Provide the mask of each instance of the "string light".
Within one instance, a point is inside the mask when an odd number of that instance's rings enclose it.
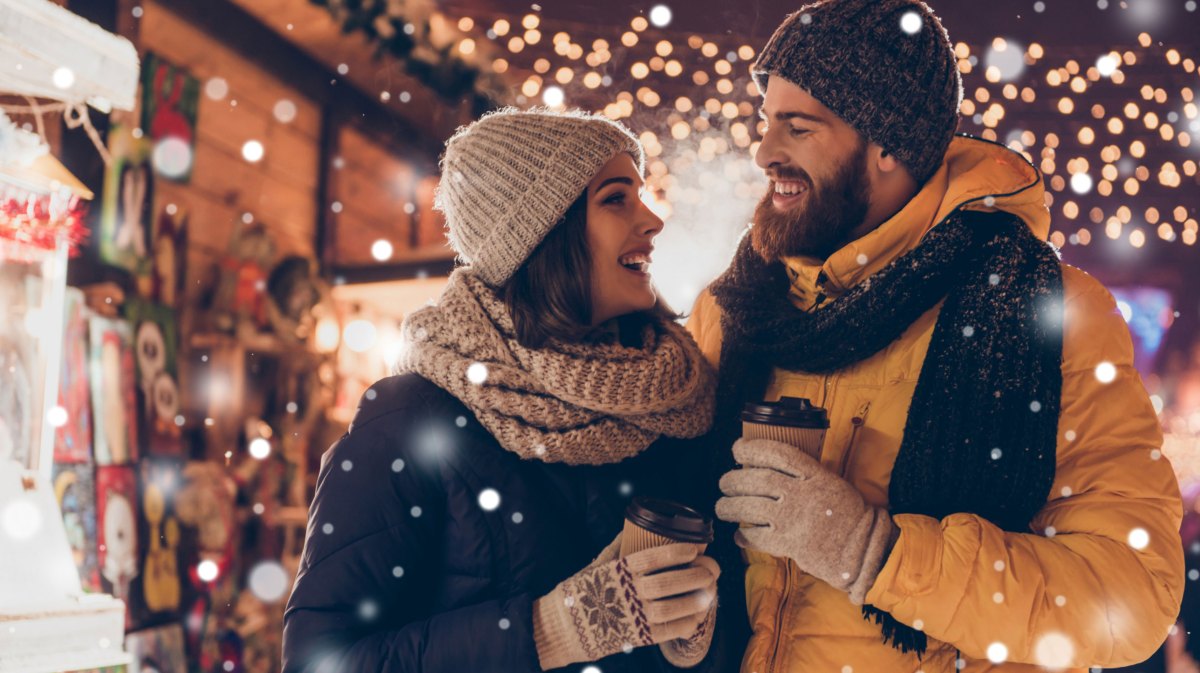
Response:
[[[1144,246],[1149,236],[1193,246],[1198,232],[1183,225],[1196,214],[1186,209],[1172,220],[1144,221],[1148,229],[1127,228],[1131,219],[1110,216],[1134,198],[1154,202],[1165,215],[1178,205],[1163,206],[1161,199],[1172,190],[1196,185],[1198,168],[1192,140],[1200,133],[1200,113],[1194,84],[1197,62],[1175,45],[1158,43],[1146,27],[1133,43],[1081,58],[1068,58],[1053,47],[1031,42],[1026,48],[1008,36],[997,36],[982,44],[955,43],[954,54],[968,92],[960,130],[1002,143],[1023,154],[1043,171],[1056,218],[1078,219],[1083,226],[1059,233],[1066,244],[1087,246],[1098,233]],[[730,186],[731,195],[753,202],[762,191],[762,173],[751,164],[762,131],[756,114],[761,99],[745,65],[756,56],[755,46],[731,40],[728,35],[673,34],[659,31],[672,23],[671,8],[662,3],[630,18],[625,30],[612,39],[581,35],[579,26],[529,13],[515,19],[462,16],[451,20],[461,33],[454,39],[460,53],[480,55],[480,61],[514,82],[511,95],[521,105],[581,106],[653,131],[643,142],[649,157],[647,187],[662,203],[701,204],[715,196],[713,190],[684,184],[684,174],[699,179],[712,171],[699,168],[717,161],[716,173],[738,173],[729,166],[745,169]],[[900,17],[899,30],[912,35],[924,29],[924,18],[916,11]],[[1014,119],[1034,128],[1012,129]]]

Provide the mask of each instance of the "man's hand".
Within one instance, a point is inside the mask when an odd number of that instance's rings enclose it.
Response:
[[[732,446],[735,459],[743,467],[729,472],[720,479],[720,486],[725,496],[716,503],[716,513],[722,520],[743,524],[734,541],[741,547],[795,560],[800,569],[849,594],[851,601],[861,605],[885,562],[898,532],[886,510],[868,506],[855,488],[795,447],[777,441],[741,439]]]

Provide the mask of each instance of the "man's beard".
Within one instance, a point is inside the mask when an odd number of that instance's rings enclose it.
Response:
[[[802,204],[788,211],[778,211],[773,204],[773,190],[767,193],[756,209],[751,236],[752,247],[765,261],[774,261],[783,257],[808,256],[824,260],[849,242],[852,234],[864,221],[869,205],[870,188],[866,173],[866,147],[864,142],[837,171],[831,180],[818,190],[807,173],[800,168],[784,168],[776,170],[774,180],[804,182],[808,191]]]

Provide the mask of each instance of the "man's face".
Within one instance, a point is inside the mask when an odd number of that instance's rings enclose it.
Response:
[[[770,261],[789,256],[810,256],[824,259],[853,239],[855,230],[862,225],[870,203],[871,188],[867,172],[868,145],[856,131],[800,87],[778,77],[770,77],[760,113],[767,125],[755,159],[770,180],[769,191],[757,207],[751,237],[752,246],[764,259]]]

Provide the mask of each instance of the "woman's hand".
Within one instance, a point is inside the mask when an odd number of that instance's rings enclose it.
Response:
[[[705,622],[716,597],[716,584],[719,568],[711,558],[700,556],[701,545],[680,543],[647,549],[619,559],[591,565],[561,583],[551,592],[534,602],[534,635],[542,670],[551,670],[571,663],[591,661],[642,646],[692,638]]]

